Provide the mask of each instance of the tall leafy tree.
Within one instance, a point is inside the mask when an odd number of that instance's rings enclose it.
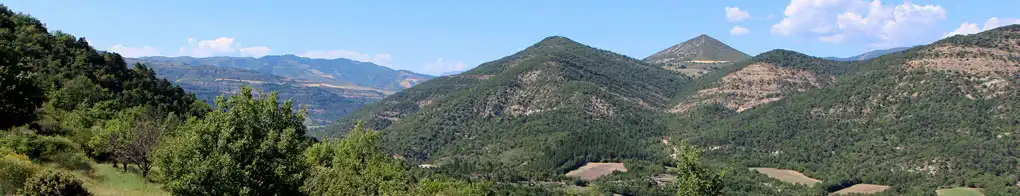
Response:
[[[724,186],[722,179],[725,173],[725,170],[717,172],[713,171],[708,167],[704,165],[700,162],[700,156],[702,151],[696,147],[685,142],[681,142],[676,148],[678,161],[677,170],[678,170],[676,186],[677,186],[677,196],[699,196],[722,195]]]
[[[4,118],[0,118],[0,130],[30,122],[35,118],[34,111],[43,103],[43,91],[32,82],[32,74],[26,70],[26,68],[18,63],[17,57],[12,51],[12,46],[5,42],[0,44],[0,114],[4,114]],[[11,32],[4,30],[0,30],[0,37],[6,37],[10,36]]]
[[[405,194],[409,192],[410,182],[405,175],[403,167],[398,160],[388,157],[379,146],[380,137],[379,132],[363,128],[360,123],[355,127],[342,140],[319,143],[312,146],[305,152],[305,160],[309,163],[314,165],[308,178],[301,190],[311,195],[394,195]]]
[[[180,127],[174,137],[162,143],[155,153],[155,166],[161,168],[160,176],[165,180],[165,188],[175,194],[188,195],[292,195],[299,194],[299,188],[306,175],[307,165],[302,159],[302,153],[307,147],[310,140],[305,135],[306,129],[302,124],[304,111],[297,112],[293,111],[291,101],[281,104],[277,102],[277,93],[254,95],[250,87],[242,87],[238,93],[226,98],[222,96],[217,98],[217,109],[201,119],[193,118]]]

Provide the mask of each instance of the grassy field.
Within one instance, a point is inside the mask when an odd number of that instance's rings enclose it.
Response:
[[[601,163],[589,162],[583,166],[567,173],[565,176],[578,177],[584,180],[589,181],[594,180],[601,176],[610,174],[615,171],[619,171],[626,172],[627,170],[623,163]]]
[[[142,195],[170,195],[169,193],[161,189],[161,184],[150,182],[142,177],[140,172],[136,167],[131,167],[127,173],[117,168],[113,168],[111,164],[92,164],[93,171],[88,173],[76,172],[84,182],[84,186],[94,195],[99,196]]]
[[[937,195],[942,196],[984,196],[984,195],[981,191],[981,189],[973,188],[955,188],[951,189],[941,189],[936,191]]]
[[[809,177],[797,171],[772,168],[750,168],[750,169],[766,175],[772,178],[785,182],[797,184],[801,184],[809,186],[813,186],[818,182],[820,182],[820,180]]]
[[[857,184],[850,187],[845,188],[829,195],[840,195],[861,194],[870,194],[880,192],[890,188],[890,186],[879,185],[869,184]]]

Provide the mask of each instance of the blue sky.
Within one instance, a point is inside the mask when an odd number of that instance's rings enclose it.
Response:
[[[95,48],[120,52],[126,56],[254,56],[288,54],[318,58],[346,58],[377,63],[393,68],[433,74],[468,68],[512,54],[548,36],[561,35],[582,43],[641,59],[648,55],[701,34],[707,34],[751,55],[774,49],[790,49],[811,55],[845,57],[877,49],[930,43],[951,33],[968,34],[1008,24],[1020,23],[1019,0],[945,1],[918,0],[910,1],[827,0],[760,1],[628,1],[624,4],[599,1],[399,1],[267,1],[201,0],[151,1],[115,0],[99,1],[13,0],[2,2],[15,11],[24,12],[39,18],[52,30],[59,30],[86,38]]]

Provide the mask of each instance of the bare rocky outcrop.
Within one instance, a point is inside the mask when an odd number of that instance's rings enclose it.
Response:
[[[755,63],[723,77],[717,82],[715,87],[700,90],[687,101],[679,104],[670,109],[671,112],[684,112],[698,105],[718,103],[726,107],[740,112],[754,107],[763,104],[781,100],[786,92],[802,92],[823,87],[833,78],[818,77],[815,73],[809,71],[777,66],[767,63]]]

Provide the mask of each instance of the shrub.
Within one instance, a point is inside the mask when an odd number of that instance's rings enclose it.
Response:
[[[92,195],[82,186],[82,182],[73,175],[66,172],[58,171],[44,171],[38,173],[26,181],[23,188],[19,191],[19,195],[31,196],[38,195],[73,195],[77,196],[86,195]]]
[[[81,151],[79,145],[66,138],[58,136],[41,136],[29,141],[29,145],[31,149],[28,154],[30,157],[39,158],[43,160],[51,160],[52,157],[66,152],[77,152]]]
[[[15,191],[21,188],[29,178],[33,176],[40,169],[36,166],[31,164],[26,155],[16,154],[5,154],[0,160],[0,195],[10,195],[15,193]]]

